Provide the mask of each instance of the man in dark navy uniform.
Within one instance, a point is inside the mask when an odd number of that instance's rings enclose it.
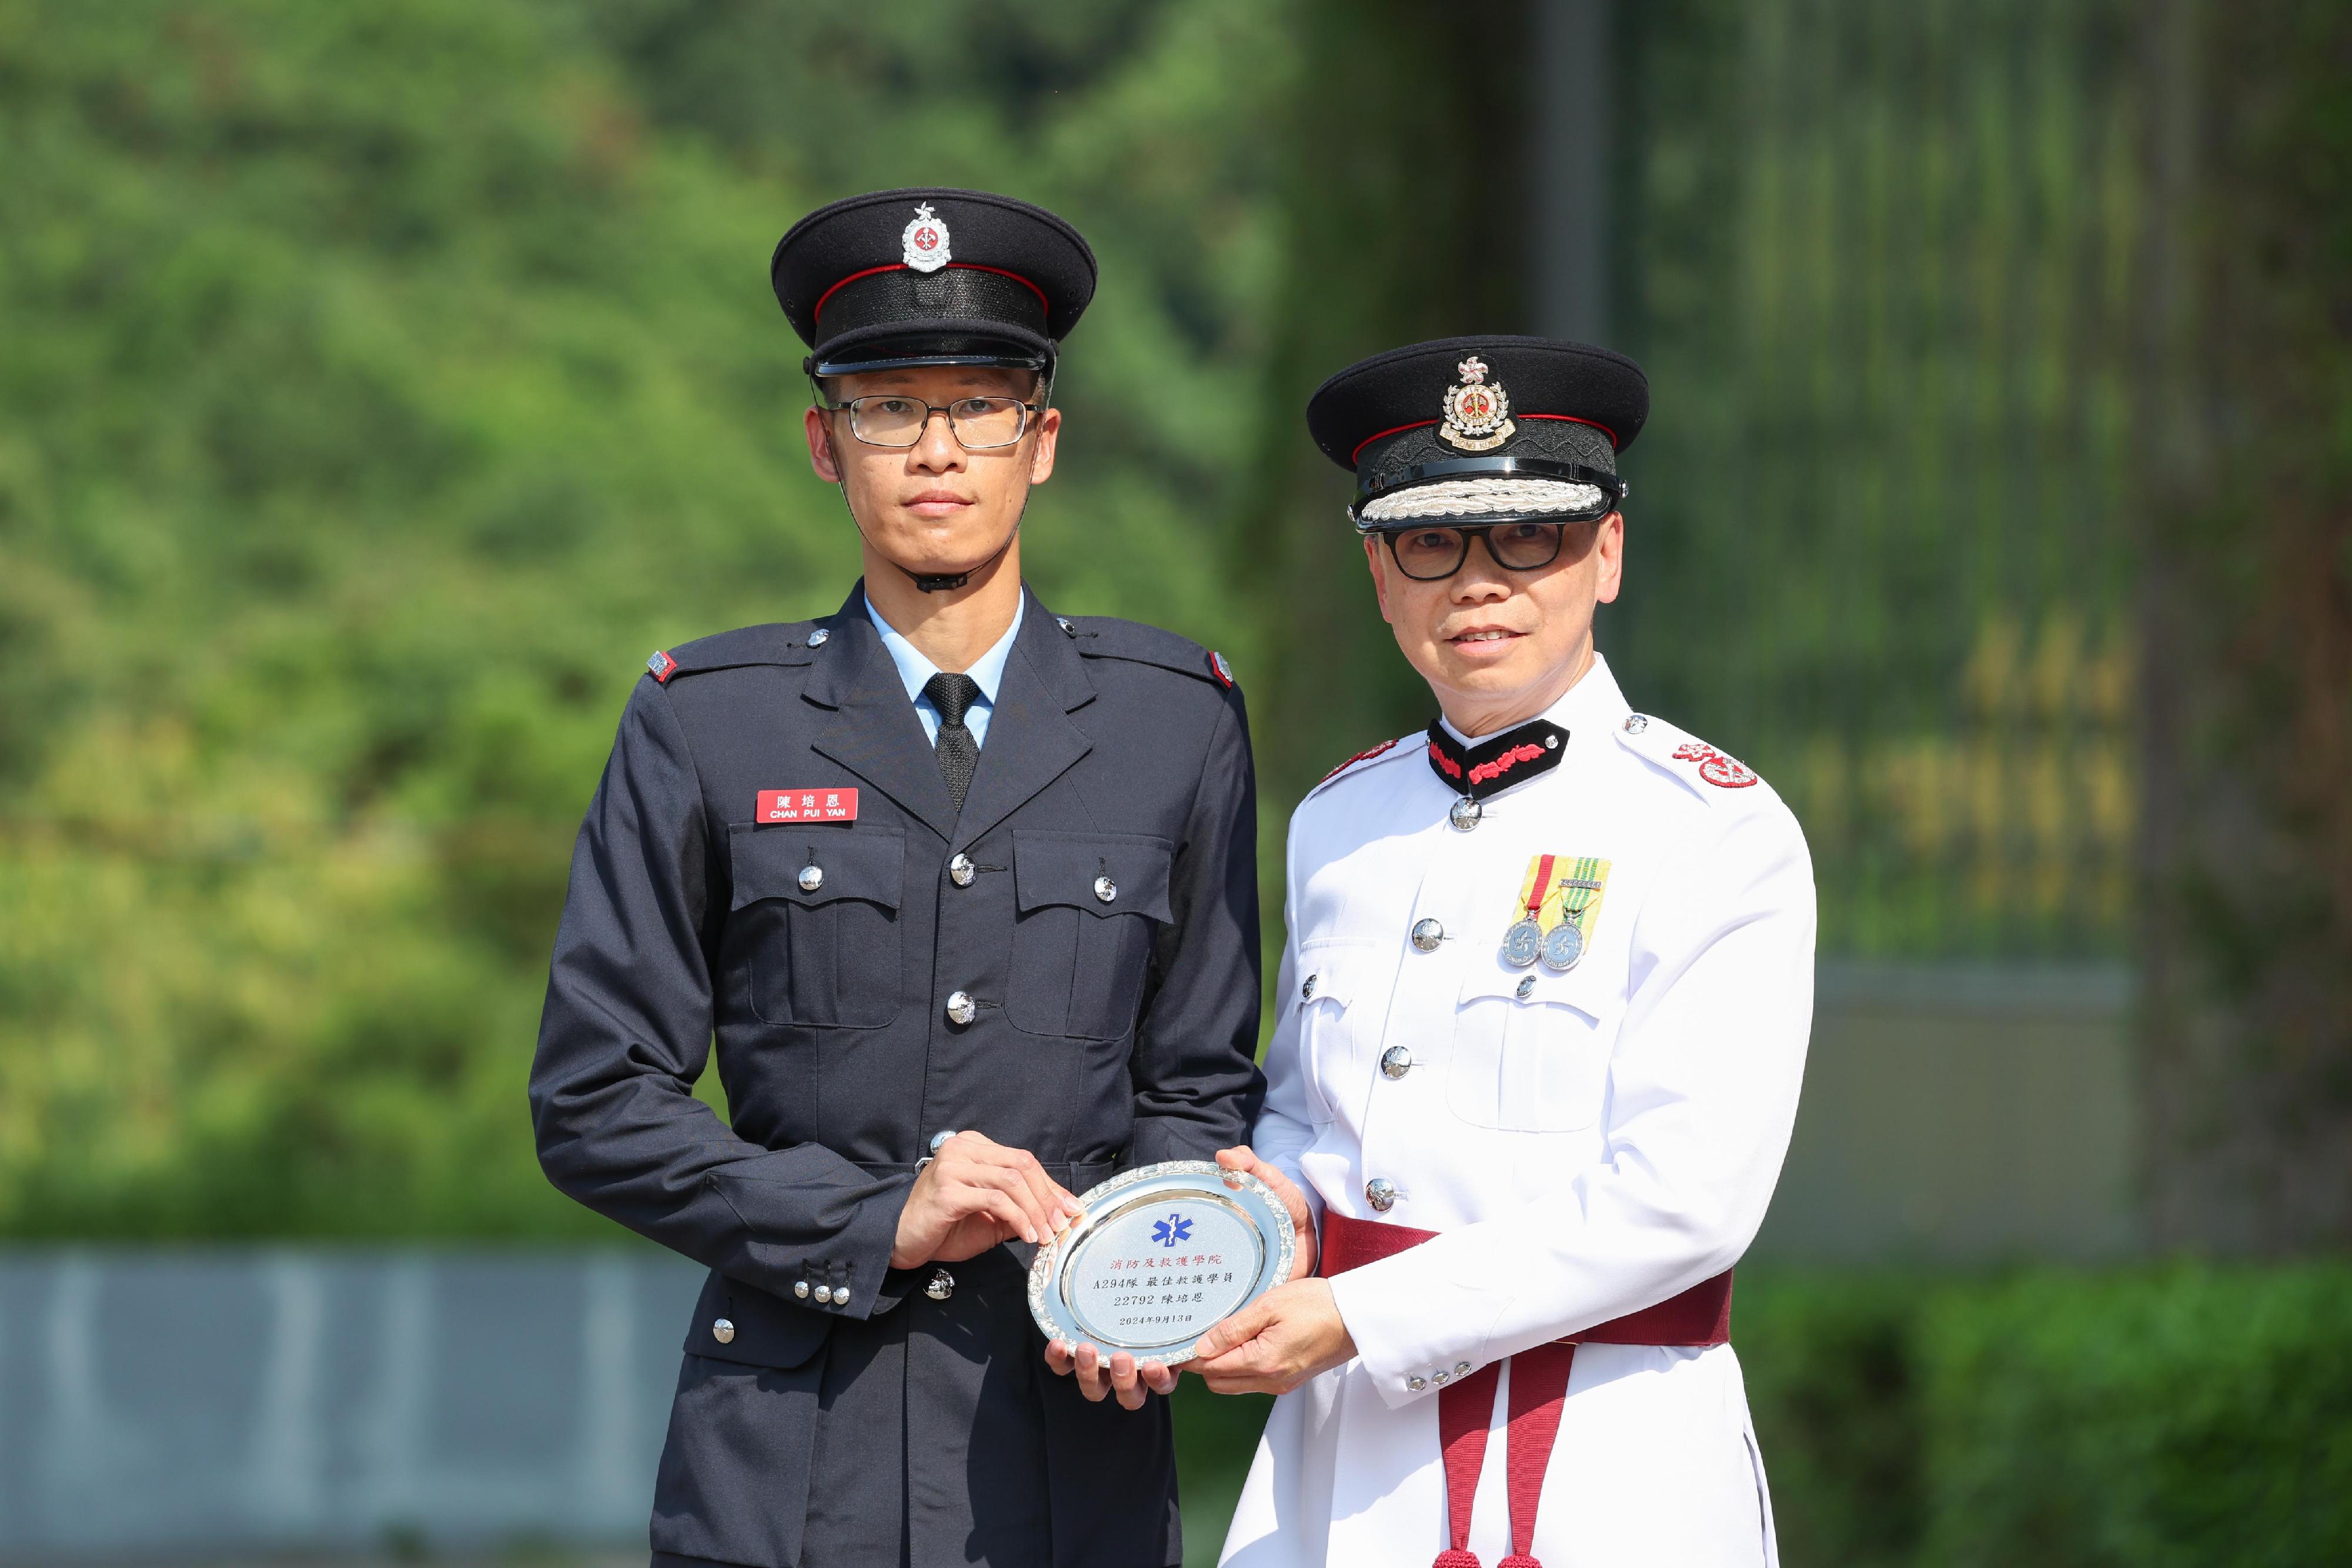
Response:
[[[1030,486],[1050,476],[1061,419],[1049,402],[1058,347],[1093,293],[1095,258],[1074,229],[1034,206],[972,192],[909,189],[836,203],[795,225],[774,253],[772,285],[812,353],[807,437],[817,474],[840,487],[863,542],[865,577],[831,617],[731,631],[656,654],[634,694],[577,844],[530,1089],[541,1162],[562,1191],[712,1269],[691,1321],[652,1519],[655,1563],[826,1568],[1158,1568],[1181,1560],[1164,1369],[1049,1354],[1026,1309],[1024,1258],[1076,1208],[1074,1197],[1129,1165],[1204,1156],[1244,1139],[1263,1092],[1253,1061],[1260,992],[1252,764],[1243,703],[1221,655],[1131,622],[1055,616],[1022,585],[1018,526]],[[692,1095],[715,1037],[731,1127]]]

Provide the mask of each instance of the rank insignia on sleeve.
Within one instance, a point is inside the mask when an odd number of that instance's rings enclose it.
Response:
[[[1510,400],[1499,382],[1488,382],[1489,367],[1474,353],[1456,366],[1461,381],[1446,392],[1444,398],[1444,421],[1440,434],[1444,441],[1462,451],[1477,452],[1489,450],[1506,443],[1517,430],[1510,415]]]
[[[950,235],[946,223],[936,215],[929,203],[919,204],[913,217],[902,232],[902,261],[907,267],[923,273],[936,272],[950,261]]]
[[[677,661],[665,651],[656,651],[647,661],[646,668],[658,684],[665,684],[677,667]]]
[[[1735,789],[1750,787],[1759,782],[1759,775],[1710,745],[1694,741],[1683,744],[1672,754],[1675,760],[1699,763],[1698,774],[1703,780],[1719,788]]]
[[[1600,912],[1612,862],[1596,858],[1545,854],[1532,858],[1517,896],[1514,921],[1505,934],[1499,956],[1514,967],[1529,967],[1538,963],[1557,973],[1572,969],[1584,956]]]

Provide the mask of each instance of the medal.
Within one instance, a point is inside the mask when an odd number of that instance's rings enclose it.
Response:
[[[1546,937],[1540,923],[1541,908],[1550,890],[1551,874],[1557,856],[1546,855],[1539,857],[1529,892],[1525,895],[1524,915],[1507,929],[1499,953],[1503,962],[1515,967],[1526,967],[1534,964],[1546,949]]]
[[[1586,945],[1582,930],[1572,915],[1565,917],[1541,939],[1540,960],[1546,967],[1556,972],[1564,972],[1573,967],[1582,956]]]

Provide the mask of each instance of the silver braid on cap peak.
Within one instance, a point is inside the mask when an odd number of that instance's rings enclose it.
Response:
[[[1606,497],[1600,486],[1523,477],[1481,477],[1441,481],[1394,491],[1366,503],[1358,513],[1363,522],[1375,523],[1437,517],[1515,514],[1590,512],[1603,506]]]

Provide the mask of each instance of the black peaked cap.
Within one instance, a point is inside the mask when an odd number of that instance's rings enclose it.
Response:
[[[772,258],[771,283],[787,319],[813,351],[805,367],[815,373],[840,373],[854,365],[972,359],[1041,365],[1051,359],[1091,299],[1098,275],[1095,256],[1076,228],[1045,209],[1009,197],[969,190],[925,187],[872,193],[834,203],[799,220],[781,239]]]
[[[1478,459],[1529,459],[1578,465],[1614,475],[1616,455],[1630,447],[1646,421],[1650,399],[1646,376],[1634,361],[1612,350],[1586,344],[1516,335],[1450,338],[1407,346],[1366,359],[1332,375],[1312,394],[1306,413],[1310,434],[1324,455],[1367,484],[1402,475],[1412,465],[1445,463],[1465,468]],[[1466,382],[1461,366],[1474,356],[1481,362],[1478,383],[1507,394],[1510,434],[1471,450],[1448,438],[1448,393]]]

